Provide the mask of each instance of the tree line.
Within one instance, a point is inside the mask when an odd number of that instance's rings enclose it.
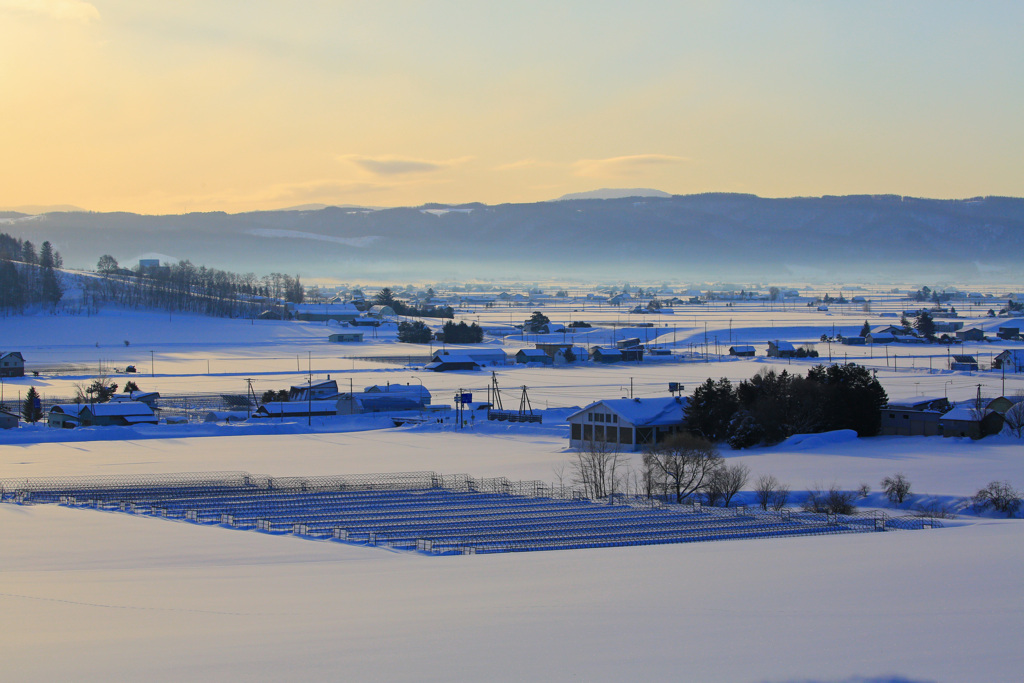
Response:
[[[30,307],[56,308],[63,296],[64,286],[57,272],[64,265],[60,253],[54,249],[49,241],[44,241],[38,251],[32,242],[0,233],[0,311],[19,313]]]
[[[686,424],[689,431],[713,442],[727,441],[733,448],[745,448],[761,444],[774,444],[796,433],[812,433],[843,429],[853,429],[861,436],[875,436],[881,428],[881,411],[888,403],[887,393],[869,370],[853,363],[812,367],[805,377],[783,370],[780,374],[772,369],[760,371],[751,378],[734,385],[725,377],[716,381],[709,378],[695,390],[685,409]]]

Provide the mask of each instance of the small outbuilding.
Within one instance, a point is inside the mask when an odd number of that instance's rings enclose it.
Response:
[[[750,345],[742,345],[740,346],[733,346],[729,348],[729,355],[740,357],[755,357],[755,347]]]
[[[336,333],[329,335],[328,342],[341,343],[356,343],[363,342],[364,334],[363,332],[346,332],[344,333]]]
[[[974,356],[968,355],[952,355],[949,365],[950,370],[961,371],[968,371],[972,372],[978,370],[978,361]]]
[[[469,356],[452,354],[447,354],[443,355],[435,355],[433,360],[425,366],[425,369],[436,372],[441,372],[463,370],[481,370],[481,364]]]
[[[1003,416],[994,410],[984,408],[979,410],[972,402],[961,404],[941,416],[939,422],[943,437],[968,437],[972,439],[979,439],[992,434],[998,434],[1003,425]]]
[[[537,363],[545,365],[552,365],[554,361],[553,357],[549,355],[542,350],[536,349],[520,349],[515,355],[516,364],[522,364]]]
[[[592,361],[606,364],[622,362],[624,359],[623,352],[617,349],[602,347],[593,347],[590,351],[589,357]]]
[[[956,338],[965,341],[983,341],[985,337],[984,331],[980,328],[974,327],[958,330],[955,333]]]
[[[942,433],[939,423],[941,416],[950,410],[951,405],[945,397],[919,397],[904,401],[893,401],[881,410],[881,420],[880,435],[918,436],[935,436]]]
[[[8,429],[17,428],[19,423],[19,416],[4,409],[0,409],[0,429]]]

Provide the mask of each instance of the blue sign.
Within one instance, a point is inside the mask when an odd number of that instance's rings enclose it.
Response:
[[[459,399],[460,403],[465,404],[472,402],[472,393],[466,393],[460,394]]]

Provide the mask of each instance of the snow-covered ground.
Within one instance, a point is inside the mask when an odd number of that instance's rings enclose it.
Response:
[[[1024,659],[1017,641],[1024,610],[1024,523],[965,515],[936,530],[616,549],[437,558],[87,510],[1,505],[0,515],[0,609],[8,626],[0,643],[2,670],[17,678],[89,680],[349,680],[617,680],[642,678],[713,681],[1017,681]],[[707,377],[746,378],[769,363],[756,360],[691,359],[615,366],[515,367],[495,369],[508,406],[518,406],[518,386],[527,385],[534,407],[548,408],[544,425],[474,424],[464,430],[434,424],[396,429],[365,418],[319,423],[154,426],[0,432],[0,478],[232,470],[281,475],[424,471],[553,481],[570,458],[563,418],[569,407],[608,397],[666,395],[668,381],[684,382],[688,390]],[[343,385],[421,382],[444,404],[458,388],[484,393],[490,373],[427,373],[420,368],[353,360],[347,356],[424,355],[421,347],[397,344],[386,327],[359,346],[327,343],[328,325],[105,311],[99,316],[6,318],[0,324],[0,346],[23,351],[30,371],[80,363],[78,370],[3,382],[7,402],[33,384],[44,394],[70,396],[73,383],[91,379],[97,366],[137,365],[139,386],[164,393],[246,391],[245,378],[255,378],[258,391],[305,381],[310,364],[316,380],[329,373]],[[771,474],[797,492],[834,482],[848,490],[867,482],[875,491],[862,504],[881,505],[880,478],[903,471],[922,501],[955,505],[993,479],[1024,486],[1024,444],[1006,435],[982,440],[886,437],[852,440],[833,434],[723,455],[749,465],[753,476]],[[713,341],[764,345],[769,338],[814,342],[834,322],[848,335],[860,329],[865,312],[771,311],[755,304],[655,317],[658,326],[596,331],[589,341],[658,333],[658,341],[685,352],[704,344],[704,322]],[[899,348],[896,369],[872,349],[832,345],[833,354],[873,366],[891,397],[945,394],[956,398],[1003,393],[999,374],[944,371],[945,347]],[[551,319],[615,322],[621,311],[545,307]],[[480,309],[471,320],[510,322],[509,310]],[[1009,343],[968,345],[964,352],[1012,348]],[[532,345],[532,337],[506,339],[506,351]],[[1007,377],[1006,394],[1024,388],[1023,376]],[[804,372],[810,361],[795,361],[785,367]],[[511,309],[518,322],[533,309]]]

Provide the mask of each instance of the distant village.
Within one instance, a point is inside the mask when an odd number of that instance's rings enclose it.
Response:
[[[975,292],[921,290],[889,295],[889,302],[918,304],[872,314],[899,318],[899,322],[872,326],[866,321],[857,335],[827,328],[817,340],[765,339],[757,343],[728,343],[718,335],[684,347],[666,343],[663,334],[672,318],[703,307],[730,307],[741,304],[826,314],[831,310],[872,312],[869,296],[815,295],[774,287],[757,290],[606,287],[575,291],[533,289],[476,291],[451,285],[445,288],[382,288],[368,297],[360,287],[306,288],[299,303],[275,299],[257,318],[325,323],[324,343],[355,349],[377,335],[426,347],[421,355],[383,359],[439,373],[492,370],[507,367],[741,361],[759,356],[788,362],[811,359],[814,364],[844,363],[841,347],[867,347],[873,356],[889,358],[892,349],[931,344],[947,347],[943,368],[952,372],[1018,374],[1024,370],[1024,351],[1020,321],[1024,314],[1021,295],[994,295]],[[425,386],[396,383],[372,384],[357,390],[329,377],[314,381],[311,375],[306,383],[208,404],[209,410],[184,414],[161,404],[159,391],[139,391],[132,381],[129,390],[116,393],[117,384],[80,393],[74,400],[44,404],[34,389],[16,409],[8,403],[0,413],[0,428],[16,428],[21,424],[43,422],[54,428],[171,424],[198,420],[222,422],[321,418],[371,414],[391,415],[396,423],[463,420],[540,421],[543,416],[529,405],[525,386],[516,411],[503,408],[496,377],[484,400],[456,396],[455,406],[436,403]],[[669,383],[666,397],[599,397],[567,418],[571,447],[599,440],[628,451],[640,450],[692,426],[682,385]],[[1016,424],[1020,396],[979,396],[968,403],[953,403],[945,397],[923,396],[878,405],[877,434],[980,437],[1000,432],[1005,423]],[[18,350],[0,351],[0,376],[22,378],[33,363]],[[990,351],[987,363],[957,347],[976,342],[1005,346]],[[480,310],[509,309],[509,323],[477,322]],[[629,322],[587,321],[587,311],[620,312]],[[998,324],[967,324],[954,304],[971,311],[970,320],[998,318]],[[142,273],[162,268],[159,261],[140,262]],[[374,355],[349,352],[349,356],[373,361]],[[645,331],[643,337],[618,331]],[[899,354],[891,353],[895,369]]]

